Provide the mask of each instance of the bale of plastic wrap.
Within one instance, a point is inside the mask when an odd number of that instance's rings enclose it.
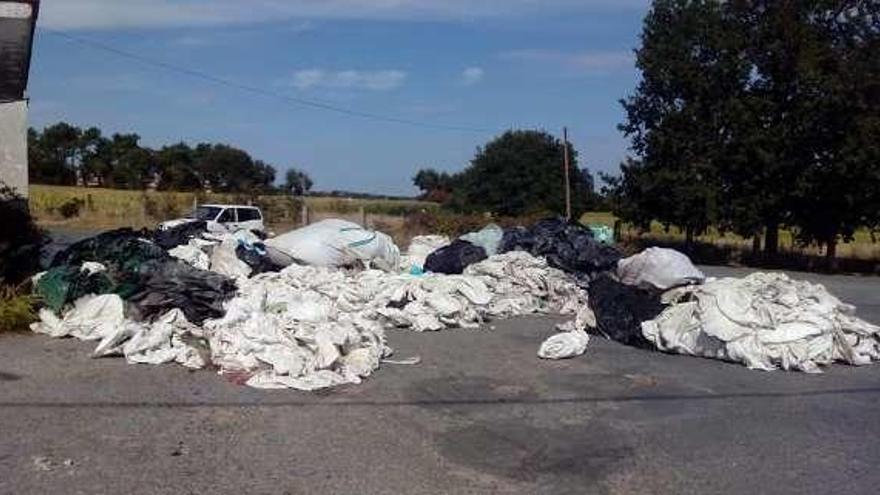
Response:
[[[400,252],[390,237],[383,233],[369,230],[351,222],[335,219],[328,219],[265,241],[269,254],[274,262],[286,266],[296,263],[314,266],[333,267],[342,267],[360,264],[374,267],[387,271],[397,271],[400,261]]]
[[[652,247],[634,256],[620,260],[617,267],[617,276],[622,283],[647,289],[651,288],[665,290],[680,286],[703,283],[705,277],[703,273],[695,267],[687,256],[677,251],[671,249]]]

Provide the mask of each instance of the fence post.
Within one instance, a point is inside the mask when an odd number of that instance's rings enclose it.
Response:
[[[361,224],[364,229],[368,228],[366,211],[364,206],[360,206],[360,212]]]
[[[301,222],[302,226],[308,226],[309,224],[309,214],[308,205],[304,202],[303,202],[301,210]]]

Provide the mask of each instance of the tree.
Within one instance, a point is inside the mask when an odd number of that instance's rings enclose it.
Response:
[[[160,178],[159,183],[159,189],[165,190],[188,191],[198,190],[202,188],[202,181],[195,167],[196,158],[194,149],[182,142],[171,146],[166,146],[159,150],[156,156],[156,160]]]
[[[825,245],[829,268],[836,269],[836,249],[839,241],[852,242],[856,230],[861,227],[874,228],[880,223],[880,166],[880,23],[880,5],[875,2],[844,2],[843,7],[834,2],[814,1],[800,11],[800,22],[812,47],[798,63],[800,107],[798,126],[805,138],[799,143],[805,166],[794,192],[793,222],[797,227],[798,239],[804,243],[815,242]]]
[[[642,71],[642,79],[634,95],[622,102],[628,118],[619,128],[632,140],[632,146],[641,159],[628,164],[614,195],[629,194],[633,196],[617,213],[625,220],[644,225],[650,216],[667,226],[676,226],[685,231],[688,244],[720,219],[720,171],[726,158],[724,151],[734,139],[730,132],[737,114],[733,111],[749,77],[749,66],[744,60],[745,39],[725,17],[723,4],[716,1],[657,0],[645,21],[641,47],[637,52],[637,67]]]
[[[79,177],[80,151],[81,129],[61,121],[60,123],[47,127],[41,132],[29,132],[29,169],[36,181],[54,184],[72,185],[76,183]]]
[[[507,132],[478,150],[470,166],[453,179],[454,188],[452,206],[465,211],[488,211],[502,215],[519,215],[531,213],[550,212],[561,214],[565,213],[564,172],[564,145],[559,139],[543,131],[520,131]],[[587,194],[588,187],[584,183],[584,176],[577,165],[577,152],[569,142],[569,154],[571,158],[570,176],[573,190],[573,210],[577,214],[585,210],[594,196]]]
[[[296,196],[302,196],[308,193],[313,186],[313,181],[305,172],[291,167],[286,173],[286,177],[285,188],[292,194]]]
[[[447,202],[450,198],[458,177],[457,175],[452,175],[446,172],[439,172],[432,168],[428,168],[419,171],[413,179],[413,183],[422,193],[420,197],[424,200],[429,201],[435,201],[441,203]]]

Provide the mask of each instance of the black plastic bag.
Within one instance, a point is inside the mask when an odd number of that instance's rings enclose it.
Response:
[[[435,251],[427,257],[424,267],[425,271],[446,274],[461,274],[467,266],[484,260],[488,257],[484,248],[462,240],[456,240],[451,244]]]
[[[661,303],[660,291],[640,289],[636,287],[625,285],[615,280],[611,276],[604,274],[592,281],[589,286],[589,304],[596,316],[599,332],[611,339],[627,345],[649,349],[655,348],[643,335],[641,329],[641,322],[655,319],[666,307]]]
[[[148,261],[157,260],[163,261],[172,259],[165,250],[149,240],[149,235],[146,231],[137,232],[128,228],[106,232],[73,244],[54,256],[51,267],[66,265],[73,265],[78,266],[87,261],[100,263],[116,271],[136,271],[140,265]]]
[[[272,261],[270,257],[266,254],[264,245],[257,243],[252,248],[240,243],[236,250],[236,254],[238,258],[252,268],[252,275],[256,275],[262,273],[281,271],[285,267]]]
[[[165,230],[156,230],[153,236],[154,242],[160,247],[166,250],[169,250],[181,245],[188,243],[190,239],[200,236],[207,231],[207,221],[190,221]]]
[[[589,229],[579,224],[568,222],[561,218],[550,218],[541,221],[530,228],[519,227],[505,231],[499,249],[500,253],[518,250],[525,251],[537,257],[545,257],[550,265],[575,276],[581,285],[585,285],[600,273],[615,269],[618,261],[622,258],[622,254],[615,248],[596,241]]]
[[[231,278],[212,272],[197,269],[178,261],[168,262],[151,262],[142,266],[140,272],[141,277],[139,289],[128,299],[137,309],[142,319],[153,319],[174,308],[181,309],[189,321],[200,325],[207,319],[222,317],[225,313],[223,303],[235,295],[237,287]]]

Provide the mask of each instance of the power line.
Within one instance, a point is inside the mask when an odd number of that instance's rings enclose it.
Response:
[[[47,28],[39,28],[44,32],[95,49],[107,52],[123,58],[133,60],[145,65],[188,76],[249,93],[280,100],[293,105],[327,111],[371,120],[439,130],[484,133],[497,132],[491,129],[454,125],[448,125],[414,120],[360,111],[312,100],[295,97],[248,85],[235,82],[204,72],[179,66],[162,61],[143,56],[96,41]]]

